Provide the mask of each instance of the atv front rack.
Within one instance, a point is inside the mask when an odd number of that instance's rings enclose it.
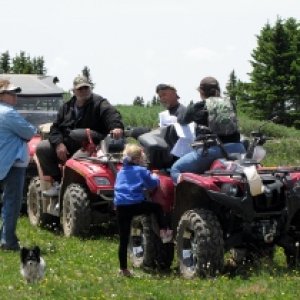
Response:
[[[300,172],[300,167],[258,167],[257,170],[258,174],[271,174],[273,175],[278,174],[282,174],[286,175],[289,173],[296,173]],[[244,176],[244,174],[242,171],[222,170],[209,170],[204,173],[204,175],[213,176]]]

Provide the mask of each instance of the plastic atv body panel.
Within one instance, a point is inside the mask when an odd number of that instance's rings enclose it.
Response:
[[[101,196],[101,195],[108,199],[113,200],[113,192],[115,179],[115,175],[112,169],[107,164],[101,163],[96,164],[96,163],[90,160],[86,159],[69,159],[66,163],[64,167],[63,185],[61,189],[61,193],[65,192],[63,188],[72,182],[80,182],[84,181],[90,193],[96,195]],[[101,178],[102,182],[105,182],[105,184],[99,184],[95,178]],[[121,164],[116,165],[116,170],[120,168]]]

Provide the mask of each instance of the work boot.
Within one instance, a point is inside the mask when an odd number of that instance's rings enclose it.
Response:
[[[54,182],[52,186],[53,187],[51,187],[47,190],[42,192],[43,196],[48,197],[58,197],[59,195],[60,187],[60,183],[58,182]]]

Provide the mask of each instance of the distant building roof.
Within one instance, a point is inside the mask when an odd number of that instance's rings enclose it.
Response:
[[[49,95],[62,95],[64,92],[64,90],[55,84],[59,81],[57,77],[43,75],[29,74],[0,74],[0,79],[7,79],[11,81],[15,85],[21,87],[22,91],[20,94],[24,96],[27,95],[35,96],[42,95],[44,96]]]

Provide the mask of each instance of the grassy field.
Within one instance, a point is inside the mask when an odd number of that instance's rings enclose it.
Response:
[[[240,269],[234,274],[227,274],[221,275],[215,279],[197,279],[189,280],[181,278],[177,273],[177,268],[175,262],[170,274],[151,274],[135,269],[135,278],[124,278],[117,275],[118,268],[117,251],[117,236],[103,230],[95,230],[94,236],[86,240],[82,240],[75,238],[64,238],[58,228],[49,230],[32,227],[26,217],[21,217],[18,226],[18,235],[23,245],[39,245],[47,264],[46,276],[41,283],[28,285],[24,282],[19,273],[19,253],[13,252],[0,252],[0,299],[148,299],[270,299],[299,299],[298,293],[300,278],[300,272],[293,270],[288,270],[281,249],[277,250],[274,262],[264,262],[255,266],[246,266]]]
[[[300,273],[296,270],[287,269],[285,259],[281,249],[277,249],[274,262],[264,261],[255,265],[244,266],[232,274],[226,273],[214,279],[199,279],[187,280],[179,277],[176,261],[175,261],[169,274],[151,274],[134,269],[135,278],[123,278],[118,276],[118,261],[117,257],[118,235],[103,229],[95,230],[94,235],[88,239],[82,240],[75,238],[65,238],[59,228],[55,227],[49,230],[33,227],[29,224],[27,217],[22,216],[18,225],[18,235],[23,245],[40,245],[47,265],[46,275],[43,281],[37,284],[27,285],[20,276],[19,267],[19,253],[0,251],[0,299],[95,299],[165,299],[179,300],[186,299],[300,299],[298,291],[300,282]],[[268,124],[264,129],[265,134],[274,138],[266,143],[267,155],[264,165],[300,165],[300,131],[272,124]],[[147,114],[144,108],[136,107],[134,120],[129,107],[120,107],[126,121],[126,125],[155,127],[157,123],[157,113],[161,108],[157,107],[152,109],[147,108]],[[263,123],[251,120],[241,114],[240,121],[242,133],[249,137],[251,130],[255,130]]]

